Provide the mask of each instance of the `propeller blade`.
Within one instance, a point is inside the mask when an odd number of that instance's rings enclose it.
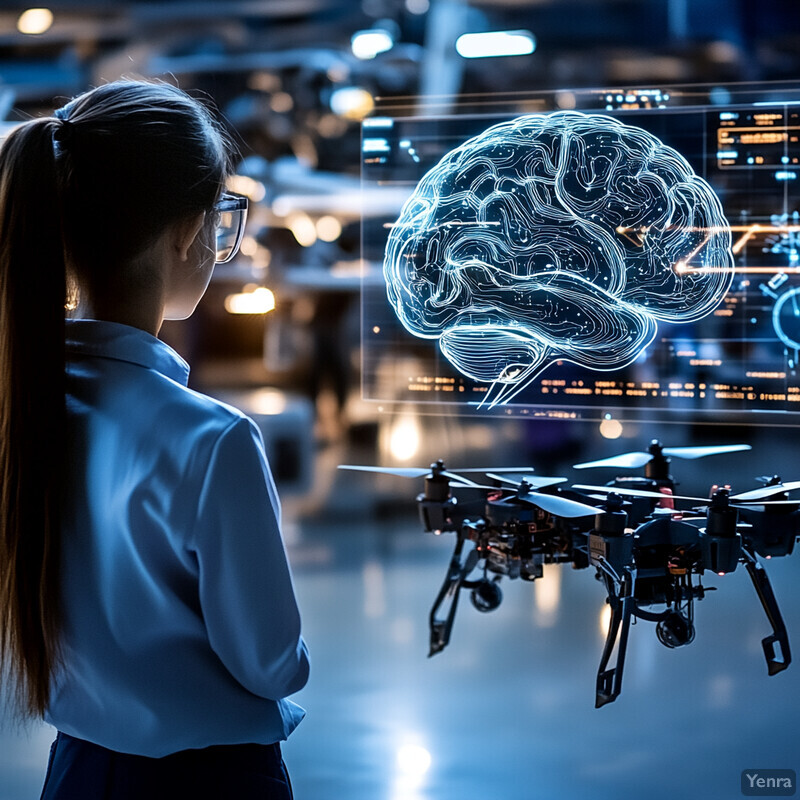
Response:
[[[503,476],[492,473],[487,473],[487,477],[517,486],[520,486],[523,479],[534,489],[544,488],[550,486],[566,482],[568,478],[543,476],[523,475],[517,472],[507,476]]]
[[[662,451],[665,456],[686,459],[695,459],[713,455],[751,450],[751,446],[747,444],[735,444],[733,445],[709,446],[666,447]]]
[[[425,476],[431,473],[430,467],[426,468],[396,468],[350,465],[339,465],[338,468],[342,469],[392,475],[402,477],[413,478],[417,478]],[[479,484],[470,479],[448,471],[443,471],[438,474],[450,479],[450,485],[473,488],[491,489],[495,489],[498,487],[491,487]]]
[[[480,485],[470,479],[449,471],[443,471],[439,474],[450,479],[451,479],[451,485],[453,481],[465,486],[479,487]]]
[[[480,473],[487,474],[490,472],[496,473],[507,472],[511,472],[526,473],[535,471],[533,467],[525,466],[523,467],[500,467],[478,468],[474,468],[456,469],[460,473]]]
[[[485,485],[472,482],[465,483],[453,481],[450,481],[450,487],[454,489],[460,489],[462,488],[486,490],[492,492],[507,492],[512,490],[508,488]]]
[[[789,482],[767,486],[757,489],[752,490],[732,496],[730,500],[739,501],[743,501],[758,500],[785,492],[789,492],[794,490],[800,488],[800,481]]]
[[[782,506],[780,505],[800,506],[800,499],[796,500],[770,501],[759,501],[759,500],[739,502],[732,502],[731,505],[752,510],[758,511],[767,506]]]
[[[608,467],[624,469],[633,469],[641,467],[650,462],[653,458],[652,454],[644,452],[630,452],[604,459],[574,465],[574,469],[581,469],[599,467]]]
[[[338,465],[338,469],[341,469],[387,474],[403,477],[418,478],[430,473],[430,468],[396,468],[350,465]]]
[[[709,498],[702,498],[698,497],[667,494],[645,490],[627,489],[619,487],[615,487],[588,485],[573,485],[572,489],[600,492],[607,494],[616,493],[622,496],[644,497],[663,500],[666,499],[671,499],[692,501],[707,504],[711,502]]]
[[[519,495],[518,499],[538,507],[550,514],[561,517],[574,518],[596,515],[601,509],[555,495],[551,495],[534,492],[530,492],[524,495]]]
[[[668,508],[655,508],[652,513],[654,517],[665,516],[680,516],[680,521],[690,523],[696,521],[707,521],[707,515],[697,516],[690,516],[686,514],[689,512],[684,512]]]

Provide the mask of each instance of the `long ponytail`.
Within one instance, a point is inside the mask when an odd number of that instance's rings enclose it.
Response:
[[[115,297],[126,281],[138,280],[136,259],[169,224],[213,207],[230,169],[230,143],[222,128],[206,107],[171,85],[139,81],[120,81],[103,85],[76,97],[50,117],[28,122],[11,132],[0,150],[0,678],[11,680],[20,717],[41,717],[48,706],[50,685],[60,661],[59,642],[62,629],[60,550],[62,500],[69,485],[64,336],[66,302],[84,290],[92,299]]]
[[[0,151],[0,674],[12,684],[16,709],[23,716],[42,717],[48,703],[51,677],[57,664],[60,617],[58,566],[61,504],[65,458],[64,316],[66,284],[59,183],[53,137],[61,123],[52,117],[28,122],[11,132]]]

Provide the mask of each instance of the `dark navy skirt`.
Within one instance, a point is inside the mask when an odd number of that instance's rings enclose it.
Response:
[[[291,800],[293,796],[290,782],[278,743],[267,745],[254,744],[213,746],[202,749],[181,751],[159,758],[120,753],[59,732],[52,746],[41,800],[184,800]]]

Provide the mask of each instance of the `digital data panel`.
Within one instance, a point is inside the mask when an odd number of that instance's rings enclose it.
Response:
[[[784,99],[742,103],[670,105],[670,94],[656,89],[615,94],[591,93],[568,109],[541,113],[465,114],[411,117],[387,115],[366,120],[363,127],[364,257],[370,268],[363,282],[363,397],[386,404],[410,403],[425,411],[528,415],[536,417],[598,419],[608,414],[621,419],[800,425],[800,105]]]

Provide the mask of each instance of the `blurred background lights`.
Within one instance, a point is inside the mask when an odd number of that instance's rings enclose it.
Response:
[[[512,31],[501,31],[463,34],[456,40],[456,49],[459,55],[465,58],[475,58],[504,56],[527,55],[534,52],[536,44],[535,38],[531,32],[524,30],[514,30]]]
[[[265,287],[257,287],[250,285],[245,287],[243,292],[229,295],[225,298],[224,305],[229,314],[265,314],[275,309],[275,300],[273,292]]]
[[[599,427],[599,431],[602,437],[608,439],[617,439],[623,434],[623,428],[622,424],[619,420],[613,419],[610,415],[606,415]]]
[[[277,113],[285,113],[291,111],[294,106],[294,101],[292,97],[288,92],[281,91],[273,94],[270,99],[270,109]]]
[[[332,242],[338,239],[342,231],[342,226],[338,219],[330,215],[325,215],[318,219],[315,226],[316,230],[316,234],[319,239],[326,242]]]
[[[257,240],[252,236],[247,235],[243,237],[240,248],[240,252],[244,255],[252,258],[258,251],[259,246]]]
[[[413,777],[424,775],[431,765],[431,756],[428,750],[419,745],[411,744],[405,744],[398,749],[397,754],[397,768],[400,773]]]
[[[577,101],[576,95],[572,92],[568,91],[560,91],[555,94],[556,103],[560,109],[570,110],[576,108]]]
[[[359,87],[343,87],[333,91],[330,98],[330,108],[336,114],[347,119],[360,120],[369,115],[374,110],[374,99],[368,91]]]
[[[388,438],[388,449],[391,456],[395,461],[408,462],[415,458],[419,449],[421,436],[419,419],[413,415],[409,414],[400,416],[390,427]]]
[[[731,92],[725,87],[719,86],[711,89],[709,93],[710,102],[716,105],[728,105],[731,101]]]
[[[356,32],[351,39],[351,46],[353,55],[362,60],[369,60],[374,58],[379,54],[387,51],[391,49],[394,43],[391,35],[388,31],[380,29],[375,29],[371,30],[365,30]]]
[[[296,241],[303,247],[310,247],[317,241],[317,232],[315,224],[308,214],[302,211],[296,211],[289,214],[286,220],[287,226],[293,235]]]
[[[276,389],[268,388],[261,388],[252,392],[248,397],[253,413],[260,415],[271,416],[278,415],[282,413],[286,410],[288,403],[286,394]]]
[[[23,12],[20,16],[17,23],[17,27],[20,32],[24,34],[41,34],[47,31],[51,26],[53,22],[53,14],[51,10],[46,8],[30,8]]]
[[[430,8],[430,4],[429,0],[405,0],[405,6],[407,11],[412,14],[419,15],[425,14]]]
[[[266,197],[266,188],[263,183],[247,176],[243,175],[232,175],[227,180],[228,189],[233,192],[247,196],[251,200],[255,202],[260,202]]]

